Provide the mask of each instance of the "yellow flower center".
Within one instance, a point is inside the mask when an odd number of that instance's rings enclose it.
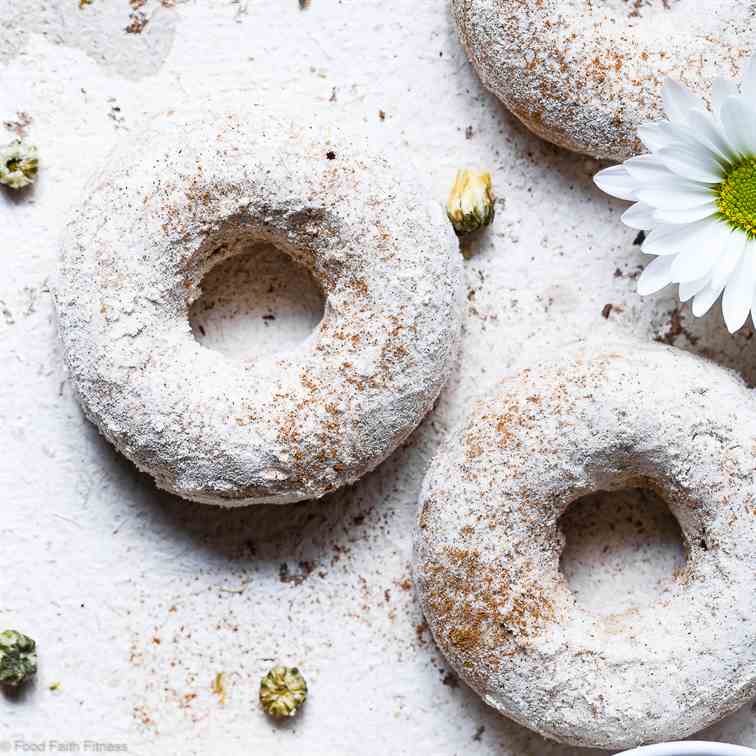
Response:
[[[756,156],[750,156],[742,159],[731,167],[722,182],[714,188],[719,212],[721,219],[735,229],[745,232],[750,239],[756,237]]]

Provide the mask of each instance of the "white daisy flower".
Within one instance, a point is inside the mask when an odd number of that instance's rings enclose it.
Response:
[[[720,78],[712,84],[712,110],[699,98],[671,79],[664,81],[663,101],[667,119],[640,126],[637,135],[650,152],[599,172],[593,180],[606,193],[635,203],[622,215],[622,221],[631,228],[648,231],[642,251],[656,256],[639,276],[638,291],[642,296],[653,293],[672,283],[679,284],[679,298],[684,302],[692,299],[692,312],[696,317],[705,314],[723,293],[722,308],[726,326],[732,334],[744,325],[751,310],[756,322],[756,55],[749,61],[741,84]]]

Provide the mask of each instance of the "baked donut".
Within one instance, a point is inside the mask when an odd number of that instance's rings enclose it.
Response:
[[[166,490],[195,501],[226,506],[290,502],[319,497],[358,478],[376,466],[409,435],[431,407],[449,373],[460,329],[462,266],[456,238],[441,209],[407,169],[372,154],[361,139],[310,118],[300,127],[281,115],[255,114],[167,119],[112,156],[67,227],[55,297],[66,362],[84,411],[111,443]],[[191,334],[188,309],[200,295],[203,275],[212,267],[262,241],[275,246],[308,269],[325,293],[325,315],[313,335],[299,348],[245,362],[236,361],[200,345]]]
[[[423,485],[414,540],[414,569],[421,606],[438,645],[460,677],[496,710],[549,738],[572,745],[617,749],[687,736],[724,716],[756,694],[756,411],[751,394],[738,377],[714,364],[669,347],[622,344],[603,348],[582,347],[548,364],[523,370],[500,383],[489,397],[478,402],[433,460]],[[669,593],[652,605],[597,617],[578,606],[558,566],[565,541],[558,521],[572,501],[594,491],[646,487],[662,495],[681,526],[688,560]]]
[[[662,91],[664,76],[671,76],[699,95],[708,96],[711,83],[717,76],[738,76],[751,51],[755,25],[752,11],[740,0],[450,0],[458,32],[468,56],[486,88],[493,92],[523,124],[537,135],[560,146],[596,157],[621,161],[643,150],[635,132],[644,121],[663,118]]]

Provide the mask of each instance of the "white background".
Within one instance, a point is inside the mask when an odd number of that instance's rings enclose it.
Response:
[[[0,0],[0,121],[17,121],[19,111],[33,118],[26,131],[42,152],[41,178],[31,193],[0,193],[0,624],[26,631],[40,642],[39,680],[16,697],[0,696],[0,739],[81,741],[86,738],[123,744],[136,754],[384,754],[562,756],[587,752],[548,743],[495,714],[462,684],[456,684],[424,627],[411,585],[410,550],[416,497],[427,462],[472,397],[509,369],[582,337],[659,339],[709,356],[753,380],[756,366],[750,326],[734,338],[725,332],[718,309],[696,322],[670,291],[641,300],[633,280],[644,261],[632,233],[617,222],[624,204],[602,196],[589,180],[600,165],[590,159],[565,153],[531,136],[479,84],[458,44],[444,0],[315,0],[303,11],[295,0],[196,0],[169,8],[151,0],[143,7],[148,22],[141,34],[127,34],[129,0],[97,0],[80,11],[77,0]],[[472,165],[491,169],[499,199],[497,219],[466,262],[465,328],[458,369],[429,417],[403,448],[356,486],[316,502],[227,512],[163,495],[105,442],[80,413],[62,364],[49,288],[55,269],[60,232],[89,176],[119,139],[138,134],[148,116],[202,103],[207,96],[226,100],[228,108],[276,103],[320,111],[369,133],[387,157],[407,150],[441,203],[459,166]],[[568,530],[571,557],[566,567],[579,598],[605,610],[628,588],[632,600],[650,600],[681,557],[668,515],[634,496],[591,504]],[[275,659],[301,666],[312,692],[302,715],[279,726],[266,719],[256,703],[258,681]],[[756,715],[749,705],[706,733],[707,737],[756,746]],[[264,328],[302,328],[294,309]],[[210,689],[216,673],[225,672],[225,704]],[[260,310],[246,314],[251,336],[261,332]]]

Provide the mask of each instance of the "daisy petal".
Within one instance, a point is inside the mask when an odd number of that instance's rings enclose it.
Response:
[[[751,107],[740,97],[728,97],[721,108],[721,117],[725,134],[729,143],[733,146],[734,150],[742,155],[748,155],[756,152],[756,136],[753,125],[756,120],[756,111]]]
[[[623,164],[625,168],[632,178],[636,180],[639,184],[644,183],[652,183],[659,181],[679,180],[677,176],[670,171],[658,157],[646,154],[628,159]]]
[[[689,120],[698,141],[704,143],[710,150],[714,151],[721,161],[729,162],[735,158],[735,152],[725,137],[720,127],[709,112],[695,110],[690,112],[689,116]]]
[[[718,212],[718,208],[715,202],[713,201],[707,204],[692,208],[676,210],[658,209],[654,212],[653,216],[656,221],[673,224],[689,223],[706,218]]]
[[[683,210],[706,205],[712,202],[713,196],[711,189],[706,185],[686,184],[682,181],[677,181],[675,185],[671,184],[667,187],[659,188],[640,189],[637,193],[639,200],[658,209],[671,210]]]
[[[696,108],[701,109],[705,108],[703,101],[694,95],[680,84],[671,78],[666,78],[663,86],[662,95],[665,112],[670,120],[675,123],[687,123],[689,111]]]
[[[707,219],[699,222],[703,224],[694,237],[689,238],[686,248],[676,256],[671,271],[674,281],[681,283],[686,283],[694,281],[707,275],[722,257],[728,237],[731,231],[727,225],[716,220]]]
[[[649,123],[641,125],[637,130],[637,135],[646,148],[655,153],[660,149],[671,145],[673,141],[670,137],[668,133],[664,128],[666,122]]]
[[[712,271],[712,284],[714,287],[723,288],[727,283],[730,277],[740,261],[747,244],[748,239],[746,235],[738,231],[733,231],[728,238],[726,242],[724,252],[718,263]]]
[[[598,172],[594,177],[594,183],[603,191],[612,196],[622,199],[634,201],[637,182],[632,178],[623,165],[619,165],[610,167]]]
[[[695,109],[689,112],[687,125],[667,123],[662,123],[661,128],[667,132],[670,143],[666,146],[680,146],[695,150],[701,149],[702,145],[705,150],[712,153],[712,157],[719,162],[722,159],[717,150],[712,148],[701,136],[699,129],[693,124],[696,119],[696,114],[708,113],[709,112]]]
[[[722,286],[716,287],[710,282],[705,288],[695,295],[691,308],[694,316],[700,317],[706,314],[719,297],[722,291]]]
[[[741,94],[750,101],[756,104],[756,56],[751,56],[745,67],[741,84]]]
[[[697,150],[689,147],[674,146],[662,149],[658,154],[660,158],[669,169],[678,175],[691,180],[707,183],[719,183],[723,175],[722,166],[718,163],[709,150],[702,148]]]
[[[647,254],[662,255],[676,254],[689,248],[711,240],[712,233],[716,230],[729,231],[728,227],[717,220],[708,217],[697,221],[685,224],[673,224],[661,223],[654,227],[647,236],[642,247],[642,251]]]
[[[749,241],[747,252],[743,254],[724,292],[722,307],[724,319],[728,330],[733,333],[740,329],[746,321],[753,302],[754,278],[754,253],[756,249],[752,249],[755,245]]]
[[[622,222],[627,226],[634,229],[642,230],[646,230],[651,228],[655,225],[653,208],[641,202],[638,202],[625,211],[621,218]]]
[[[657,292],[672,282],[671,269],[674,257],[657,257],[648,264],[642,273],[638,280],[637,290],[640,295],[643,296]]]
[[[701,291],[707,286],[709,279],[708,275],[691,282],[681,283],[679,286],[679,298],[681,302],[686,302]]]
[[[738,86],[736,82],[719,77],[714,80],[712,87],[712,103],[714,114],[719,118],[722,106],[727,98],[738,94]]]
[[[654,227],[647,236],[642,246],[642,251],[647,254],[651,254],[663,256],[674,255],[683,251],[706,231],[706,227],[712,222],[708,219],[683,225],[667,224],[660,224]]]
[[[668,121],[662,121],[650,125],[652,128],[652,140],[656,141],[657,146],[654,152],[658,152],[661,149],[670,147],[681,146],[695,149],[699,148],[701,143],[696,133],[688,124],[676,123],[672,123]],[[640,127],[638,131],[640,136],[640,129],[645,127]],[[691,114],[696,111],[690,111]]]

